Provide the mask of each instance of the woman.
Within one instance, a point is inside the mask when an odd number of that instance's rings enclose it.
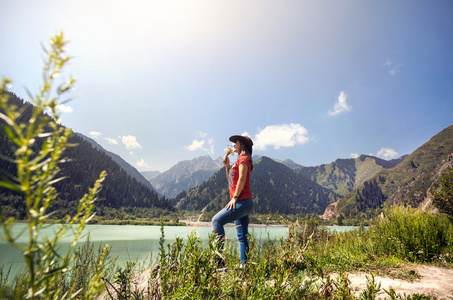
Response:
[[[248,232],[249,215],[253,207],[252,193],[250,187],[250,173],[253,168],[252,157],[251,159],[253,142],[249,137],[245,136],[234,135],[229,138],[231,142],[235,143],[233,152],[238,153],[238,158],[230,170],[230,161],[228,155],[225,155],[223,162],[226,167],[226,173],[228,181],[230,197],[229,203],[219,212],[212,218],[212,224],[213,230],[220,241],[220,247],[223,247],[224,237],[225,236],[224,225],[234,221],[236,227],[238,239],[240,243],[240,247],[241,265],[247,262],[247,255],[249,248],[247,236]]]

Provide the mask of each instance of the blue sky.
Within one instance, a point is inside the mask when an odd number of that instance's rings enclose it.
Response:
[[[0,76],[8,76],[13,80],[12,91],[26,100],[25,86],[35,93],[40,85],[43,56],[41,44],[48,45],[48,38],[62,29],[70,42],[67,52],[74,58],[62,77],[74,76],[78,81],[72,94],[77,98],[63,107],[62,123],[76,131],[91,137],[108,150],[118,154],[140,171],[155,170],[165,171],[178,162],[208,154],[215,158],[223,154],[230,135],[246,133],[255,141],[254,153],[278,159],[289,158],[303,166],[313,166],[367,153],[389,160],[412,152],[440,131],[453,123],[453,1],[367,1],[359,0],[329,1],[285,1],[255,0],[210,1],[95,0],[87,1],[49,0],[20,0],[2,2],[1,19]]]

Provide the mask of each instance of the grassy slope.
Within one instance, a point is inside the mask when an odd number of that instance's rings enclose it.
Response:
[[[355,158],[356,168],[357,169],[356,173],[354,185],[354,189],[361,185],[367,180],[373,178],[376,174],[384,169],[382,166],[377,164],[375,159],[374,159],[370,157],[366,157],[363,161],[359,158]]]
[[[383,165],[377,162],[377,158],[363,155],[361,157],[353,159],[339,159],[331,163],[315,167],[308,167],[298,170],[298,172],[308,177],[320,185],[331,190],[340,195],[346,196],[354,189],[360,186],[365,181],[370,179],[379,172],[385,169]]]
[[[449,154],[453,153],[453,126],[450,126],[437,134],[426,143],[420,147],[407,157],[402,163],[391,169],[383,170],[375,175],[374,179],[380,176],[385,180],[377,181],[384,194],[387,198],[387,203],[407,203],[411,205],[416,206],[420,204],[426,196],[426,192],[432,183],[432,179],[433,174],[440,164],[446,159]],[[356,189],[338,201],[337,212],[344,212],[349,211],[354,208],[355,203]],[[363,184],[358,188],[359,189],[363,188]]]

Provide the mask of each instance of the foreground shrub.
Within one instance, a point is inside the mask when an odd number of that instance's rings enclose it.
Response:
[[[414,209],[410,207],[396,206],[387,210],[385,218],[380,219],[376,225],[370,228],[370,239],[373,244],[376,255],[393,255],[400,258],[404,258],[412,262],[430,262],[435,260],[444,255],[453,251],[453,226],[445,215],[427,213],[419,209]]]
[[[316,227],[308,231],[305,236],[309,233],[313,234],[312,241],[304,254],[304,263],[308,270],[316,274],[321,274],[332,271],[336,272],[353,270],[370,271],[377,269],[398,266],[408,262],[431,263],[451,263],[453,251],[453,228],[447,217],[441,214],[433,214],[425,213],[419,209],[413,209],[409,207],[396,206],[385,209],[384,217],[377,220],[375,225],[343,233],[333,233],[321,227]]]
[[[289,248],[283,248],[277,247],[278,254],[274,256],[267,256],[259,255],[260,251],[252,236],[250,240],[250,262],[245,265],[241,266],[239,256],[230,240],[225,243],[222,253],[218,251],[217,242],[214,235],[210,235],[208,245],[203,247],[201,239],[193,232],[184,243],[182,238],[177,238],[173,244],[168,244],[166,249],[161,239],[161,249],[159,254],[160,270],[159,277],[154,273],[151,278],[152,286],[156,287],[155,281],[159,278],[161,283],[160,290],[153,290],[152,295],[160,294],[161,297],[175,299],[302,299],[303,295],[308,295],[314,291],[311,282],[294,267],[294,263],[290,263],[291,256],[295,253]],[[224,262],[226,268],[219,268],[220,259]],[[286,256],[286,260],[281,259],[281,255]]]
[[[0,290],[2,298],[59,299],[71,299],[76,297],[95,298],[103,288],[101,278],[104,273],[104,261],[107,255],[107,245],[101,251],[91,278],[85,282],[67,287],[64,280],[71,270],[76,256],[73,250],[85,225],[93,216],[92,211],[97,194],[106,175],[104,172],[86,195],[80,200],[75,215],[66,217],[63,224],[59,225],[55,235],[50,237],[40,237],[40,231],[50,219],[51,214],[47,211],[58,196],[53,184],[64,179],[59,176],[59,165],[65,162],[64,151],[69,145],[68,140],[71,135],[71,131],[59,125],[58,99],[70,90],[75,82],[73,78],[56,86],[55,80],[70,59],[65,53],[66,42],[61,33],[51,38],[43,71],[43,84],[39,92],[34,96],[28,93],[34,105],[31,113],[8,103],[9,96],[5,89],[10,79],[4,79],[0,86],[0,117],[3,121],[3,130],[14,145],[14,157],[7,158],[17,166],[17,173],[0,183],[0,187],[13,190],[22,194],[25,200],[27,228],[25,234],[29,237],[26,246],[18,244],[12,230],[16,220],[12,217],[2,221],[2,230],[0,238],[22,251],[26,266],[26,270],[19,278],[15,287],[3,284]],[[73,240],[65,254],[58,253],[59,242],[66,232],[72,232]],[[77,290],[73,287],[81,286]]]

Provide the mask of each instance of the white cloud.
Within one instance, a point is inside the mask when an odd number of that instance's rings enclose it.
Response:
[[[150,166],[143,160],[145,159],[140,159],[140,160],[136,162],[136,166],[144,168],[150,169]]]
[[[207,136],[207,133],[206,133],[199,131],[197,134],[198,137],[203,138]]]
[[[128,135],[126,136],[120,136],[120,138],[122,142],[126,147],[126,148],[130,150],[131,149],[141,149],[142,147],[137,141],[136,137],[134,136]]]
[[[200,138],[199,140],[196,139],[192,141],[193,142],[189,145],[183,147],[190,151],[195,151],[200,150],[206,152],[212,156],[214,155],[215,147],[214,140],[211,138],[207,138],[208,134],[200,131],[196,133],[196,136]]]
[[[107,140],[109,144],[117,145],[119,144],[117,140],[113,138],[107,137],[104,139]]]
[[[254,148],[258,150],[266,150],[267,146],[275,147],[273,149],[278,149],[281,147],[292,147],[298,144],[303,144],[309,141],[308,135],[308,131],[304,127],[299,124],[290,123],[290,124],[271,125],[266,127],[257,134],[256,135],[254,141]]]
[[[193,140],[191,145],[187,146],[184,147],[190,151],[203,150],[205,150],[204,145],[205,141],[203,140],[197,141],[199,140]]]
[[[355,158],[354,159],[359,157],[359,154],[355,153],[351,153],[351,158]]]
[[[387,69],[390,75],[391,74],[393,76],[397,74],[403,66],[403,64],[401,63],[395,63],[389,59],[388,58],[384,64],[384,65]]]
[[[349,111],[353,108],[352,107],[346,103],[347,95],[344,91],[341,91],[337,101],[334,106],[334,110],[328,112],[328,115],[331,116],[337,115],[337,114]]]
[[[89,133],[89,137],[90,136],[93,138],[97,138],[101,136],[102,134],[100,132],[94,131],[90,131]]]
[[[73,112],[73,108],[69,106],[62,104],[58,104],[56,107],[59,112],[66,113],[71,113]]]
[[[388,148],[381,148],[377,153],[377,157],[388,160],[392,159],[398,155],[398,154],[395,150]]]

